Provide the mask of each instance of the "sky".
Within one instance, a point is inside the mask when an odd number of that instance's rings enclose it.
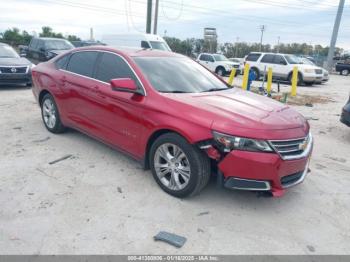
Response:
[[[281,43],[302,42],[313,44],[329,45],[339,0],[191,0],[159,0],[158,34],[162,36],[166,35],[184,39],[193,37],[198,38],[203,38],[203,27],[216,27],[219,43],[232,42],[259,42],[261,33],[260,29],[261,25],[267,26],[264,32],[263,43],[276,45],[279,37]],[[111,34],[133,32],[145,32],[147,0],[0,0],[0,32],[13,27],[28,31],[29,33],[40,32],[42,26],[51,26],[55,32],[61,32],[65,35],[74,34],[84,39],[89,39],[90,28],[93,28],[95,39],[101,40],[104,34]],[[345,0],[345,5],[338,37],[337,46],[350,50],[350,0]]]

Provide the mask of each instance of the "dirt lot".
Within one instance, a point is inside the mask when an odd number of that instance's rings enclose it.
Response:
[[[339,113],[349,94],[350,77],[332,76],[328,84],[299,88],[298,92],[305,95],[329,97],[335,101],[316,104],[312,107],[292,105],[294,108],[309,118],[315,140],[315,144],[311,166],[312,171],[303,184],[290,189],[283,198],[259,198],[253,193],[217,189],[213,180],[199,196],[190,199],[180,200],[163,193],[152,178],[150,171],[145,171],[133,160],[86,136],[74,131],[59,135],[50,134],[42,124],[39,107],[35,103],[30,89],[25,88],[5,87],[0,88],[0,231],[0,254],[162,254],[166,253],[181,254],[350,254],[350,129],[339,122]],[[188,237],[188,241],[180,250],[161,242],[153,242],[153,236],[162,229]],[[48,163],[68,154],[74,156],[52,165]],[[282,90],[288,90],[289,86],[282,85]]]

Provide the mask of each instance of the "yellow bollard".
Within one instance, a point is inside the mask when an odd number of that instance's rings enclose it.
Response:
[[[298,68],[296,65],[293,69],[292,81],[291,92],[291,96],[296,96],[297,92],[298,72]]]
[[[234,78],[236,74],[236,70],[234,67],[231,72],[228,80],[228,83],[231,87],[232,86]]]
[[[242,89],[245,90],[247,89],[248,82],[249,72],[250,67],[248,63],[246,63],[244,69],[243,81],[242,85]]]
[[[270,96],[271,93],[272,79],[272,72],[273,74],[272,69],[271,67],[268,68],[267,83],[267,92]]]

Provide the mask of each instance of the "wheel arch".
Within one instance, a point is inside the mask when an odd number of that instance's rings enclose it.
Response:
[[[44,89],[40,91],[38,99],[39,106],[41,106],[42,102],[43,99],[46,94],[48,94],[53,95],[46,89]]]
[[[225,67],[221,65],[219,65],[215,68],[215,72],[217,72],[220,68],[224,70],[225,71],[226,71]]]
[[[144,169],[149,169],[149,155],[152,144],[156,141],[157,137],[158,138],[162,135],[168,133],[174,133],[184,138],[188,143],[193,144],[197,143],[199,141],[194,140],[193,138],[181,131],[175,128],[171,127],[164,127],[153,131],[148,138],[147,141],[145,148],[144,155],[142,162]]]

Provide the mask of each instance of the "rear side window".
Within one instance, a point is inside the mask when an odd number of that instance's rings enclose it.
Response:
[[[247,56],[246,61],[250,61],[254,62],[258,60],[261,55],[261,53],[251,53]]]
[[[69,59],[69,55],[66,55],[56,61],[55,64],[57,69],[65,69]]]
[[[261,60],[262,63],[273,63],[273,62],[275,55],[269,54],[265,54]]]
[[[81,75],[89,77],[93,77],[94,68],[95,64],[98,54],[97,52],[85,51],[87,52],[79,52],[72,54],[67,67],[67,71],[68,71]]]
[[[30,43],[30,47],[32,48],[36,48],[38,43],[38,40],[34,38],[33,38],[31,42]]]
[[[41,50],[39,49],[44,49],[44,41],[42,40],[38,40],[38,43],[36,49]]]
[[[101,58],[99,61],[97,68],[96,76],[95,78],[101,81],[109,83],[111,79],[124,78],[130,78],[138,82],[136,77],[132,71],[127,63],[119,56],[109,53],[103,53]]]

